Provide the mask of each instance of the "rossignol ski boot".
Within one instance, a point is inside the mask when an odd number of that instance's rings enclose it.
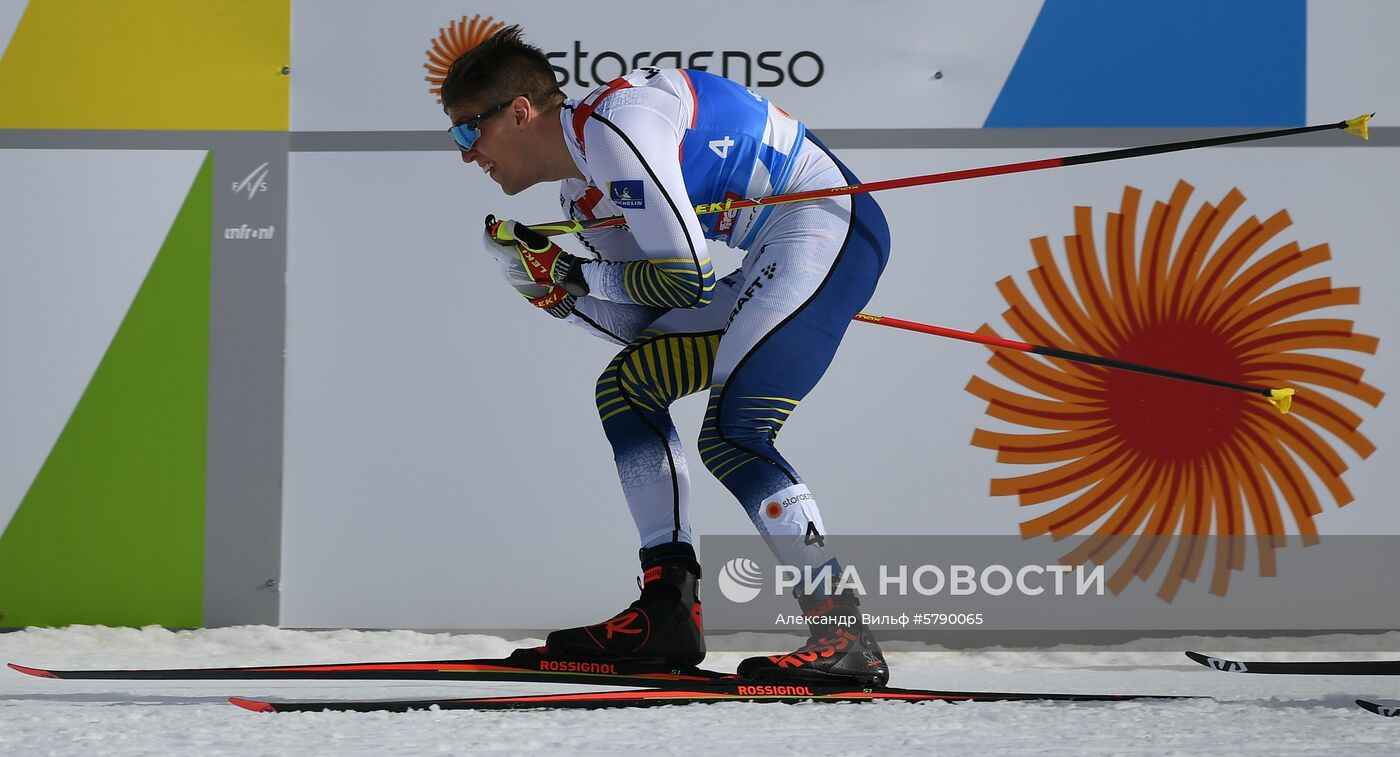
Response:
[[[592,625],[555,631],[548,635],[545,646],[550,654],[578,654],[592,658],[656,664],[660,667],[691,667],[701,662],[706,654],[698,589],[700,568],[691,545],[679,542],[641,551],[643,583],[640,597],[627,608],[605,621]]]
[[[806,644],[790,654],[749,658],[739,663],[738,674],[741,678],[816,683],[853,682],[863,685],[882,686],[889,681],[889,668],[875,639],[863,622],[856,599],[848,594],[821,598],[798,597],[804,615],[808,618],[810,636]]]

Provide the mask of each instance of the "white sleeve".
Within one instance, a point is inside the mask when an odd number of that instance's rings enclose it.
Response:
[[[635,340],[646,327],[666,312],[665,308],[610,301],[592,295],[578,298],[575,311],[564,320],[603,340],[624,346]],[[574,236],[586,250],[585,260],[636,260],[644,257],[626,226],[587,230]],[[560,206],[568,217],[576,221],[595,218],[594,210],[600,203],[601,191],[585,181],[569,180],[560,185]],[[609,216],[617,211],[604,201],[602,213]]]
[[[584,126],[588,171],[592,180],[623,213],[630,232],[645,258],[631,261],[591,261],[582,269],[593,296],[611,301],[671,308],[705,307],[711,300],[715,278],[703,233],[686,190],[678,156],[683,132],[679,103],[673,97],[649,88],[624,89],[609,96],[618,101],[593,112]]]
[[[653,322],[664,313],[666,309],[632,304],[611,302],[588,296],[577,299],[574,312],[562,320],[581,328],[596,337],[623,346],[631,343]]]

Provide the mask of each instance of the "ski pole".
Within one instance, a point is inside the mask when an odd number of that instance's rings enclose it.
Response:
[[[1286,415],[1290,410],[1295,388],[1272,389],[1241,384],[1103,357],[1013,340],[991,335],[975,333],[861,312],[852,319],[856,321],[978,343],[993,347],[1011,349],[1066,360],[1239,391],[1260,395]]]
[[[957,181],[976,178],[1117,160],[1281,137],[1339,128],[1368,140],[1368,121],[1373,117],[1374,112],[1340,122],[1279,129],[1120,149],[1084,154],[951,171],[918,176],[756,198],[733,199],[696,205],[693,210],[699,215],[727,212],[753,207],[783,204],[837,196],[867,193],[892,189]],[[545,237],[622,225],[625,221],[623,215],[595,219],[561,221],[530,226]]]

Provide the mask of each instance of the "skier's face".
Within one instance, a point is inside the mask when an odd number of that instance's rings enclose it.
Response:
[[[513,195],[535,183],[524,176],[521,159],[524,127],[531,118],[529,100],[521,96],[501,103],[479,103],[472,101],[464,101],[448,108],[446,112],[453,125],[452,131],[464,163],[478,165],[492,179],[500,185],[505,194]]]

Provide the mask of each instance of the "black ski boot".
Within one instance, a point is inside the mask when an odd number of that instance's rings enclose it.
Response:
[[[740,663],[737,673],[741,678],[816,683],[855,683],[868,686],[883,686],[889,680],[889,668],[875,639],[863,622],[855,596],[839,595],[819,600],[807,597],[798,597],[804,615],[809,619],[810,636],[806,644],[794,652],[782,655],[749,658]]]
[[[655,664],[663,668],[696,666],[706,655],[697,585],[700,575],[700,568],[691,544],[673,543],[641,551],[643,584],[640,597],[627,608],[611,618],[598,624],[555,631],[548,635],[545,646],[549,654],[577,654],[593,658]]]

